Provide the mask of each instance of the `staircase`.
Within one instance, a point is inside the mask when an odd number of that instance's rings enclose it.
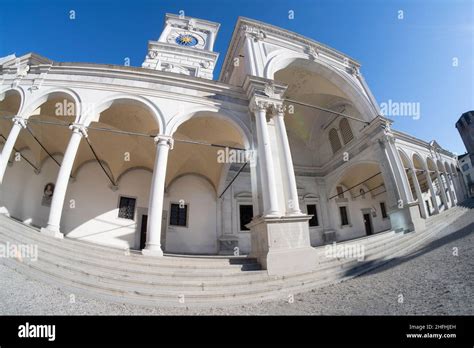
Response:
[[[465,214],[471,214],[474,207],[474,199],[464,205],[454,207],[427,220],[425,230],[406,234],[390,231],[337,244],[347,246],[363,246],[365,250],[365,260],[329,258],[325,256],[325,246],[315,248],[319,261],[313,271],[285,276],[269,276],[265,270],[261,270],[255,259],[244,257],[203,257],[165,256],[161,258],[144,257],[140,254],[101,246],[67,238],[60,240],[42,235],[37,230],[0,214],[0,244],[30,244],[38,246],[38,260],[5,258],[0,259],[7,266],[30,277],[59,287],[74,294],[81,294],[116,302],[153,306],[214,306],[250,303],[273,299],[288,299],[288,296],[352,278],[415,249]]]

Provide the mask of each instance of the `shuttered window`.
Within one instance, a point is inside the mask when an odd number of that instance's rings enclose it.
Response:
[[[353,138],[353,134],[348,120],[345,118],[344,118],[340,121],[339,126],[342,136],[344,144],[346,144],[350,142]]]
[[[336,153],[342,147],[341,144],[337,131],[335,128],[332,128],[329,132],[329,139],[330,143],[333,153]]]

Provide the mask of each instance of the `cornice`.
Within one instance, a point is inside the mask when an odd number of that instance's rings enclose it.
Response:
[[[302,45],[311,50],[311,48],[324,53],[330,57],[342,62],[346,61],[351,65],[360,68],[360,63],[347,55],[312,39],[288,30],[281,28],[262,22],[243,17],[239,17],[233,32],[232,36],[219,77],[219,81],[223,81],[226,71],[230,70],[229,65],[231,62],[240,41],[240,33],[244,26],[248,26],[264,32],[267,37],[270,35],[280,38]]]
[[[433,147],[430,143],[415,137],[403,132],[394,130],[392,131],[396,139],[403,140],[413,144],[418,145],[425,148],[430,151],[439,152],[439,153],[449,157],[454,158],[456,157],[453,153],[447,150],[440,147]]]

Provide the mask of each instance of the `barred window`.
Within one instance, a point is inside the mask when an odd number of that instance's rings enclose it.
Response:
[[[346,144],[350,142],[353,138],[353,134],[348,120],[345,118],[344,118],[340,120],[339,126],[342,136],[344,144]]]
[[[334,128],[332,128],[329,132],[329,139],[333,153],[336,153],[342,146],[336,129]]]
[[[170,216],[170,220],[169,224],[172,226],[179,226],[186,227],[187,225],[187,217],[188,205],[185,204],[180,206],[180,204],[171,203]]]
[[[135,212],[136,200],[135,198],[125,197],[121,196],[120,199],[119,204],[119,208],[118,217],[126,219],[134,220]]]

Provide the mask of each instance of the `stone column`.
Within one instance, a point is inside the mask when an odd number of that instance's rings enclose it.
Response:
[[[385,129],[383,137],[379,141],[383,151],[381,170],[383,174],[386,187],[387,194],[390,204],[389,208],[387,212],[391,221],[392,229],[398,232],[407,232],[415,230],[422,231],[425,227],[425,222],[421,217],[419,212],[418,203],[414,203],[409,201],[411,194],[407,176],[402,171],[404,168],[394,143],[394,138],[389,129]],[[394,205],[394,199],[389,196],[392,189],[397,201]]]
[[[163,257],[163,252],[161,246],[161,238],[162,216],[165,183],[168,157],[169,151],[173,145],[173,140],[170,136],[160,135],[155,138],[157,146],[154,169],[150,193],[150,198],[149,202],[147,231],[146,246],[142,251],[142,255]]]
[[[87,137],[86,127],[78,124],[72,124],[69,128],[73,131],[64,156],[55,185],[49,216],[47,227],[41,229],[41,233],[58,238],[63,238],[63,235],[60,231],[60,222],[67,188],[74,162],[82,137]]]
[[[2,151],[0,159],[0,185],[3,181],[4,175],[13,149],[20,132],[22,128],[26,128],[27,120],[21,117],[14,117],[12,120],[14,124],[11,129]]]
[[[445,186],[442,179],[439,171],[437,170],[439,169],[435,169],[435,172],[438,180],[440,192],[441,199],[445,208],[445,210],[449,209],[448,203],[447,202],[447,198],[445,190]]]
[[[258,102],[253,106],[256,122],[256,127],[258,146],[258,150],[262,188],[264,199],[264,216],[279,216],[280,214],[278,207],[278,199],[277,195],[274,168],[270,139],[267,124],[266,114],[268,105],[264,102]]]
[[[293,164],[284,118],[284,113],[282,107],[279,107],[275,115],[273,116],[277,133],[277,139],[281,154],[282,172],[283,181],[284,180],[286,203],[285,202],[286,215],[302,215],[299,205],[299,201],[296,181]]]
[[[451,199],[451,207],[455,206],[455,198],[454,187],[453,187],[450,173],[447,171],[445,171],[444,175],[446,179],[446,183],[449,195],[450,195]]]
[[[427,180],[431,195],[431,198],[434,209],[434,214],[439,214],[439,209],[436,197],[436,193],[434,189],[429,170],[425,170]]]
[[[428,216],[428,215],[422,196],[421,188],[420,187],[416,173],[413,167],[411,167],[410,169],[409,167],[409,172],[413,181],[416,194],[421,213],[421,215],[425,220]]]

